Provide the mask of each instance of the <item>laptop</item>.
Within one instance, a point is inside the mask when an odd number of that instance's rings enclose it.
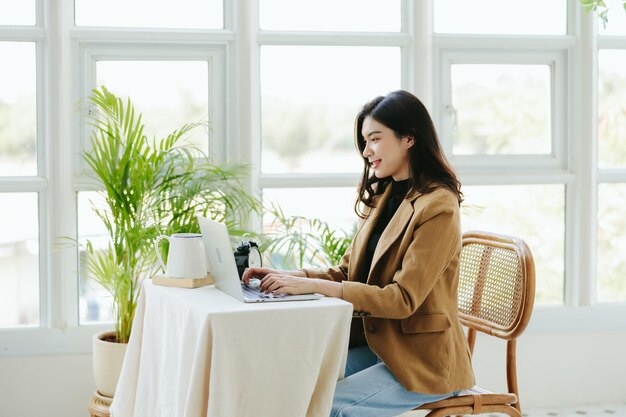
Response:
[[[231,247],[229,234],[226,226],[222,223],[201,216],[197,216],[205,249],[205,253],[216,288],[240,301],[248,303],[311,300],[319,299],[323,296],[316,294],[303,294],[295,295],[283,294],[277,295],[265,294],[260,291],[246,286],[240,279],[238,273],[233,251]]]

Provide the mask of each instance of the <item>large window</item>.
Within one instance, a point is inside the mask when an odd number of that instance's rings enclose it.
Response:
[[[353,31],[370,32],[399,32],[401,24],[401,9],[399,0],[343,0],[339,2],[332,0],[302,1],[281,0],[260,0],[260,26],[262,30],[321,31],[330,31],[349,32]]]
[[[192,28],[219,29],[223,28],[223,2],[219,0],[179,0],[175,2],[164,0],[134,0],[130,2],[121,0],[94,1],[90,0],[75,0],[75,20],[77,26],[97,26],[143,28]]]
[[[363,168],[354,144],[354,118],[363,104],[378,95],[400,88],[401,64],[400,48],[386,47],[320,46],[272,46],[261,47],[261,79],[262,143],[261,168],[263,173],[317,173],[358,172]],[[381,65],[370,65],[371,58]]]
[[[579,1],[449,0],[316,0],[186,0],[175,3],[164,1],[75,1],[9,0],[0,2],[0,213],[0,331],[17,350],[24,334],[40,335],[51,329],[66,328],[67,350],[80,349],[69,334],[90,333],[93,325],[111,326],[111,300],[86,276],[82,264],[83,251],[69,246],[65,237],[107,245],[106,232],[90,208],[103,204],[79,154],[89,146],[84,97],[102,84],[123,98],[130,97],[146,123],[146,134],[158,138],[185,123],[202,123],[188,139],[216,162],[248,162],[253,169],[245,184],[269,206],[278,202],[286,215],[320,219],[349,233],[358,219],[352,209],[363,163],[354,146],[354,117],[365,102],[396,89],[411,90],[423,100],[434,119],[444,150],[462,179],[466,200],[462,207],[462,230],[481,229],[519,236],[529,243],[536,261],[538,307],[567,314],[565,307],[589,306],[582,315],[613,308],[626,308],[626,244],[622,205],[626,195],[626,23],[620,1],[606,2],[611,11],[606,29],[594,16],[583,14]],[[270,230],[274,217],[252,218],[252,228]]]
[[[278,202],[286,216],[301,216],[320,219],[349,233],[357,219],[353,210],[355,190],[362,164],[354,143],[354,119],[363,104],[375,97],[402,88],[403,56],[407,53],[401,30],[401,6],[399,1],[362,1],[330,2],[260,0],[260,115],[261,125],[260,146],[261,152],[257,167],[265,207]],[[274,217],[266,216],[263,222],[264,230],[271,230]],[[320,184],[329,184],[321,189]]]
[[[37,175],[37,154],[36,149],[37,139],[36,62],[36,42],[0,42],[0,54],[3,58],[3,63],[0,67],[0,176],[8,177],[29,176]]]
[[[598,282],[597,287],[599,302],[607,302],[622,301],[626,300],[626,218],[623,214],[626,197],[626,183],[610,184],[605,183],[599,185],[598,198],[598,235],[598,249],[597,270]]]
[[[2,61],[0,68],[0,327],[35,326],[40,323],[40,208],[45,207],[41,198],[46,189],[46,178],[43,164],[37,161],[46,138],[41,130],[43,116],[39,110],[42,87],[37,76],[43,74],[38,55],[38,30],[33,28],[36,22],[34,1],[0,3],[0,54]]]
[[[609,10],[607,26],[599,25],[598,53],[597,120],[598,149],[597,154],[598,178],[597,203],[597,243],[596,280],[597,301],[602,303],[626,301],[626,223],[623,215],[626,198],[626,15],[622,9],[622,1],[606,1]]]
[[[475,230],[487,230],[512,235],[524,239],[533,252],[537,274],[536,302],[542,304],[557,304],[563,302],[564,286],[565,200],[565,190],[563,185],[546,185],[531,184],[527,185],[488,185],[478,186],[472,185],[464,187],[465,201],[462,212],[462,226],[464,231]]]
[[[436,74],[436,88],[434,112],[441,140],[453,164],[460,174],[466,198],[462,213],[464,231],[476,229],[514,235],[525,240],[534,252],[537,272],[537,303],[542,304],[563,304],[571,301],[566,299],[566,255],[569,235],[572,231],[566,229],[567,202],[572,189],[572,179],[569,175],[568,145],[574,142],[571,131],[568,137],[568,116],[574,112],[567,97],[567,62],[570,58],[567,35],[573,33],[573,27],[567,27],[567,1],[519,3],[484,0],[471,3],[453,0],[434,1]],[[545,42],[536,41],[546,35]],[[533,25],[526,24],[532,18]]]
[[[0,230],[2,230],[0,241],[0,326],[11,326],[34,325],[39,324],[39,251],[38,214],[38,202],[37,193],[24,192],[22,193],[0,193]]]
[[[552,153],[551,128],[551,73],[549,65],[489,64],[452,64],[451,69],[452,104],[456,117],[454,121],[452,153],[456,155],[475,155],[548,154]]]
[[[0,3],[0,25],[35,25],[36,21],[35,0],[5,0]]]
[[[97,87],[106,86],[110,91],[124,99],[131,98],[138,111],[142,113],[146,136],[150,137],[163,138],[176,129],[187,123],[207,123],[204,129],[195,129],[187,140],[207,154],[209,145],[208,136],[208,102],[209,66],[207,61],[122,61],[100,60],[96,64]]]
[[[601,169],[607,168],[622,169],[626,168],[626,93],[626,49],[604,49],[599,51],[598,64],[599,69],[598,92],[598,164]]]
[[[456,0],[437,0],[433,2],[435,9],[435,32],[439,33],[468,34],[496,34],[519,35],[565,35],[567,26],[567,0],[553,0],[548,2],[541,0],[532,0],[523,2],[492,0],[476,0],[472,1]]]

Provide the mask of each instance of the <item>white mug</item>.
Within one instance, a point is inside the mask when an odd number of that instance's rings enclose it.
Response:
[[[207,276],[207,270],[204,249],[201,234],[189,233],[177,233],[170,236],[162,235],[156,238],[154,245],[159,262],[165,272],[165,276],[173,278],[201,278]],[[163,262],[158,245],[163,238],[170,242],[167,265]]]

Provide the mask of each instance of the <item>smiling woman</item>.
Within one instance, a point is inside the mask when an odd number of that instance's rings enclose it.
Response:
[[[474,381],[467,344],[457,314],[458,265],[461,245],[459,206],[462,199],[459,181],[443,154],[432,120],[422,102],[411,93],[400,90],[376,98],[366,103],[356,117],[355,140],[363,161],[363,175],[355,210],[363,220],[359,231],[337,266],[289,271],[266,268],[248,268],[241,277],[246,285],[252,277],[261,278],[260,291],[274,294],[292,294],[315,293],[341,298],[352,303],[355,316],[352,324],[345,378],[337,383],[331,416],[340,417],[372,415],[393,416],[425,403],[448,398],[473,385]],[[407,330],[406,323],[419,323],[426,331]],[[446,371],[452,362],[454,371]]]

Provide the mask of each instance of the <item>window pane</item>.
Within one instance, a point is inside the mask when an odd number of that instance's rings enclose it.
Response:
[[[80,246],[79,251],[79,309],[80,323],[103,322],[109,322],[113,321],[112,310],[112,297],[94,280],[89,277],[85,267],[86,250]],[[84,246],[87,240],[91,240],[94,250],[106,248],[110,241],[109,236],[103,223],[93,212],[93,207],[102,208],[106,207],[104,199],[96,192],[79,192],[77,196],[78,234],[78,240]]]
[[[566,34],[567,22],[567,7],[566,0],[530,0],[522,2],[511,0],[435,0],[434,5],[434,24],[435,32],[441,33],[504,34],[535,34],[558,35]]]
[[[353,228],[358,224],[358,218],[353,209],[356,196],[356,187],[340,187],[335,188],[291,188],[263,189],[263,198],[264,206],[268,208],[277,203],[286,217],[295,216],[301,216],[307,219],[320,219],[328,224],[336,232],[335,237],[337,238],[353,232]],[[268,214],[263,217],[263,233],[270,233],[280,228],[280,223],[275,221],[274,217]],[[282,264],[282,256],[285,251],[278,251],[278,253],[272,253],[272,266],[291,268],[295,265]],[[328,265],[327,257],[322,256],[316,261],[305,260],[303,266],[323,267]],[[305,219],[296,223],[296,227],[301,231],[305,232],[311,230],[318,236],[321,235],[314,229],[309,229]],[[307,240],[307,248],[313,250],[317,249],[314,241]],[[296,229],[292,228],[288,230],[293,233]],[[266,252],[265,256],[270,256]]]
[[[618,167],[626,167],[626,50],[600,50],[599,55],[598,115],[598,133],[599,139],[598,150],[599,166],[603,168]]]
[[[260,28],[266,30],[292,30],[317,31],[400,31],[401,25],[401,9],[399,0],[344,0],[340,1],[328,0],[260,0]]]
[[[335,47],[313,46],[264,46],[261,51],[262,133],[262,171],[266,173],[305,173],[360,172],[362,163],[354,144],[353,133],[355,116],[364,103],[378,96],[400,88],[400,48],[388,47]]]
[[[480,64],[459,64],[451,66],[452,103],[456,113],[456,128],[453,135],[453,153],[460,155],[492,154],[551,154],[551,74],[549,65],[508,65]]]
[[[36,193],[1,193],[0,198],[0,256],[0,327],[12,326],[39,325],[39,258],[38,197]]]
[[[131,1],[117,0],[75,0],[75,20],[77,26],[99,26],[122,27],[155,28],[194,28],[217,29],[223,28],[223,0],[179,0],[175,2],[166,0],[135,0]]]
[[[598,190],[598,255],[597,259],[598,297],[598,302],[605,302],[626,301],[626,218],[624,214],[624,203],[626,199],[626,184],[600,184]]]
[[[163,138],[186,123],[208,122],[208,63],[204,61],[185,61],[181,62],[159,61],[97,61],[97,84],[106,86],[112,92],[123,98],[130,97],[136,110],[143,114],[142,120],[145,125],[144,133],[149,138]],[[208,154],[208,130],[205,125],[194,129],[188,140]]]
[[[3,62],[0,66],[0,176],[12,176],[37,175],[36,152],[37,121],[36,108],[36,60],[35,43],[29,42],[0,42],[0,54]]]
[[[462,206],[462,231],[481,230],[511,235],[521,238],[528,244],[534,257],[537,283],[536,288],[536,303],[563,303],[564,289],[564,185],[504,185],[500,186],[464,186],[465,201]]]
[[[621,36],[626,35],[626,14],[621,0],[604,0],[604,1],[608,8],[608,22],[605,28],[600,20],[598,24],[598,30],[600,35]]]
[[[35,0],[0,0],[0,25],[35,25],[36,21],[35,4]]]

